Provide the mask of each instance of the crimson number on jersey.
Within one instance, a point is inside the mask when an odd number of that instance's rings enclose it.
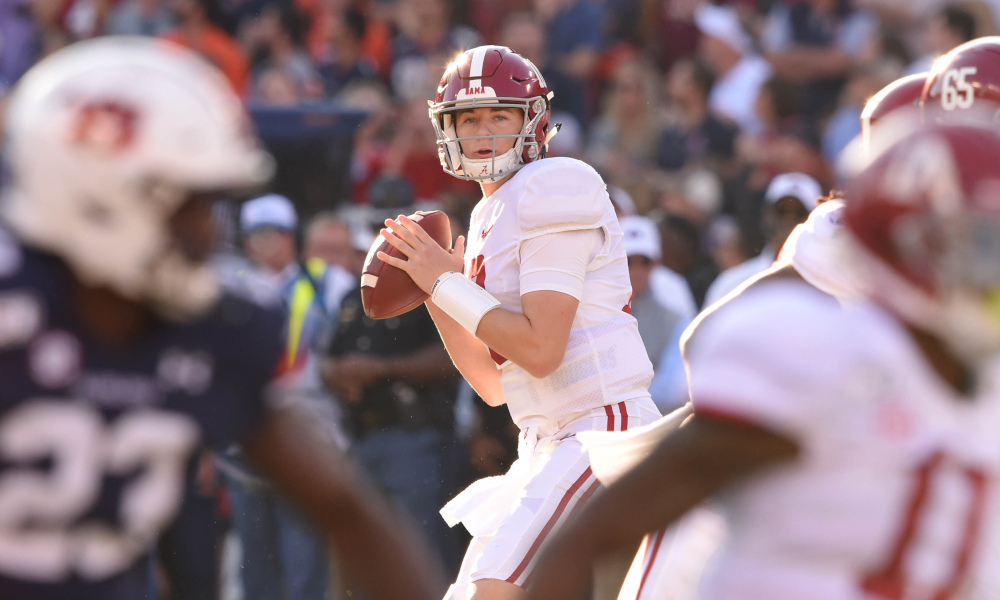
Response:
[[[986,475],[980,470],[955,463],[944,452],[936,452],[918,468],[913,489],[895,540],[890,549],[888,558],[880,567],[863,578],[861,587],[874,597],[889,600],[901,600],[912,597],[913,589],[931,588],[930,593],[919,595],[934,600],[950,600],[959,588],[969,568],[985,508]],[[948,548],[949,555],[943,567],[945,572],[933,573],[929,565],[939,561],[927,562],[926,558],[939,552],[942,547]],[[947,487],[964,501],[941,504],[935,490],[942,491]],[[946,521],[951,540],[943,538],[941,525]],[[934,582],[920,581],[934,577]]]

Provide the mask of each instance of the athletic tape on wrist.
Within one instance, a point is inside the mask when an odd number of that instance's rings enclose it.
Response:
[[[432,301],[447,314],[474,335],[482,318],[486,313],[501,305],[498,300],[474,282],[457,272],[448,272],[443,274],[437,279],[432,287],[431,293]]]

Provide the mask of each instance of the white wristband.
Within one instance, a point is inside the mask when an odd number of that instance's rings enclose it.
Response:
[[[471,333],[475,335],[479,324],[485,313],[501,305],[498,300],[470,279],[457,272],[446,272],[439,277],[432,286],[431,294],[432,302]]]

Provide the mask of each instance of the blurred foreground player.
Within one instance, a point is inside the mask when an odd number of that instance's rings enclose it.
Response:
[[[841,193],[835,192],[821,202],[805,222],[795,227],[782,247],[775,264],[741,285],[722,301],[705,310],[685,333],[685,341],[695,337],[702,324],[732,304],[740,311],[739,295],[769,282],[785,279],[803,281],[842,302],[855,301],[865,296],[865,280],[851,265],[852,251],[849,235],[842,226],[844,205]],[[706,563],[724,539],[725,523],[710,504],[694,510],[673,526],[646,536],[618,597],[619,600],[653,600],[666,597],[676,600],[687,600],[695,597],[697,584]],[[579,436],[590,456],[594,472],[605,485],[615,480],[644,458],[693,411],[689,404],[651,426],[622,435],[588,432]],[[903,78],[891,83],[869,100],[861,114],[862,138],[858,160],[873,155],[872,142],[874,132],[880,146],[885,145],[881,136],[896,136],[895,129],[909,130],[911,124],[919,122],[919,104],[926,73]]]
[[[897,144],[861,175],[850,191],[844,220],[858,247],[858,266],[876,281],[871,301],[843,306],[809,285],[790,279],[756,283],[703,323],[687,345],[694,419],[666,438],[648,458],[597,497],[561,532],[541,561],[529,598],[577,598],[594,557],[669,523],[707,497],[717,494],[729,527],[729,537],[701,586],[698,598],[807,598],[823,600],[988,598],[999,594],[996,484],[1000,478],[1000,449],[994,441],[1000,417],[996,353],[1000,348],[1000,314],[996,299],[1000,285],[1000,207],[995,200],[1000,179],[994,164],[1000,141],[993,131],[970,126],[946,126],[919,132]]]
[[[148,554],[182,499],[185,467],[200,444],[219,446],[241,439],[254,463],[325,529],[343,564],[375,598],[432,598],[437,590],[436,566],[425,562],[382,503],[336,450],[325,444],[291,412],[271,407],[269,381],[281,351],[282,313],[221,292],[206,262],[214,234],[209,202],[215,195],[258,186],[270,176],[270,158],[257,148],[239,103],[217,71],[185,49],[140,38],[106,38],[76,45],[44,59],[23,78],[10,99],[6,120],[12,184],[3,201],[3,221],[9,229],[0,242],[0,495],[0,598],[125,600],[143,597],[148,587]]]
[[[440,248],[422,229],[404,217],[387,223],[381,234],[408,257],[407,262],[381,254],[380,259],[405,270],[432,298],[426,303],[456,367],[490,406],[507,405],[522,434],[518,459],[505,476],[477,481],[441,511],[451,525],[460,522],[474,535],[456,582],[446,597],[452,600],[522,598],[541,544],[599,487],[575,435],[584,430],[622,430],[648,423],[660,416],[647,391],[653,372],[629,306],[631,288],[622,231],[601,177],[590,166],[570,158],[543,158],[549,135],[550,94],[535,65],[505,47],[483,46],[466,52],[446,69],[430,111],[444,171],[461,178],[480,182],[484,197],[472,212],[468,248],[460,237],[452,254]]]

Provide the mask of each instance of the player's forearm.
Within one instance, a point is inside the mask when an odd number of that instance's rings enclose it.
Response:
[[[401,522],[365,477],[355,470],[344,455],[314,435],[311,422],[291,410],[269,414],[260,430],[246,445],[247,453],[257,467],[303,509],[306,514],[326,531],[342,566],[361,587],[367,596],[377,600],[414,599],[435,600],[441,598],[444,590],[443,570],[430,551],[408,523]]]
[[[598,492],[561,530],[540,558],[527,600],[578,599],[579,583],[572,579],[582,573],[588,574],[595,559],[610,552],[636,544],[645,534],[665,528],[710,496],[756,471],[792,459],[798,450],[790,441],[751,425],[722,422],[695,418],[691,423],[669,434],[648,457],[614,483]]]
[[[426,305],[439,332],[449,355],[459,371],[483,400],[491,406],[499,406],[505,403],[504,393],[500,381],[500,372],[486,347],[457,322],[445,313],[429,300]]]
[[[568,331],[566,336],[552,335],[540,331],[540,324],[532,323],[526,315],[498,308],[486,313],[480,322],[475,336],[496,352],[526,370],[535,377],[542,378],[554,372],[562,363],[568,340]]]

